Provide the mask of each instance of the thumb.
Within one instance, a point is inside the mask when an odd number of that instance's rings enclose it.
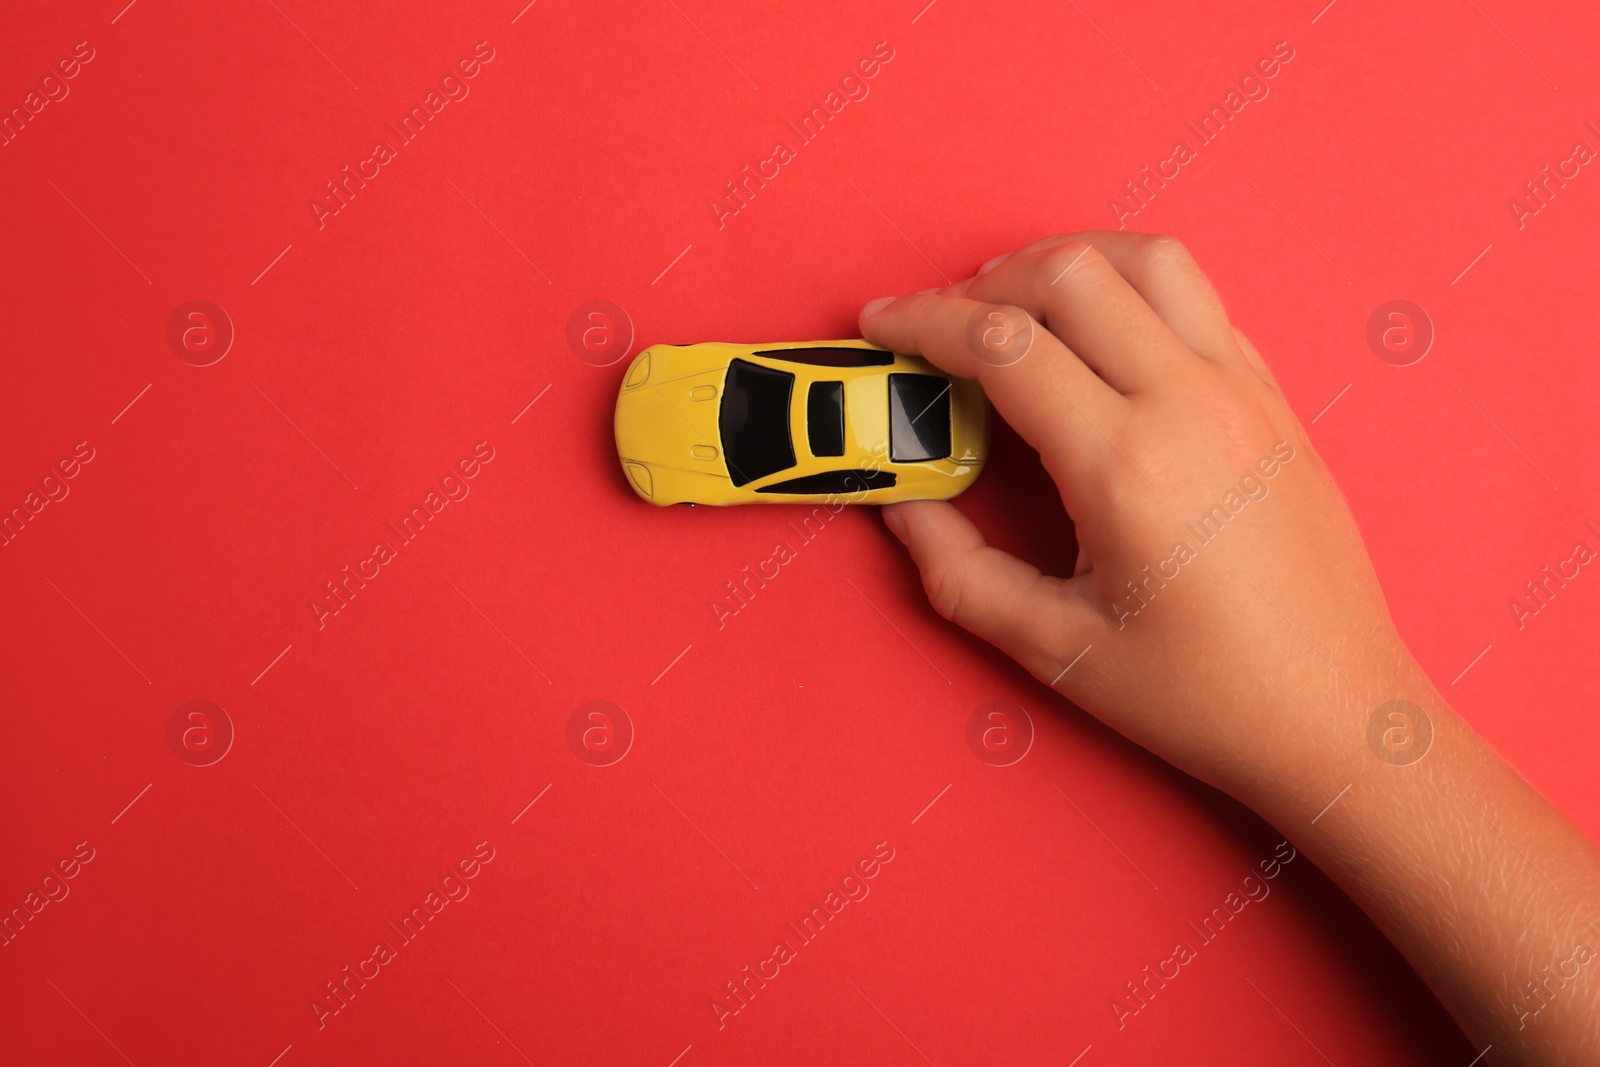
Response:
[[[1060,679],[1064,669],[1104,627],[1104,619],[1085,598],[1082,580],[1050,577],[1024,561],[987,544],[977,526],[946,501],[911,501],[883,506],[884,523],[906,545],[920,572],[929,601],[940,615],[993,644],[1049,685]]]

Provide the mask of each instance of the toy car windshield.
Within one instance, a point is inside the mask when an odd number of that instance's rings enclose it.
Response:
[[[740,359],[732,359],[729,364],[718,421],[723,450],[733,485],[740,486],[794,466],[796,459],[790,432],[790,404],[795,380],[794,375]]]

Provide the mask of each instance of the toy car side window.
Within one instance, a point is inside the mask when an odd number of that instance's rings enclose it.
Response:
[[[799,477],[759,488],[755,491],[762,493],[795,494],[852,494],[895,486],[897,479],[896,474],[890,471],[858,469],[833,471]]]
[[[812,455],[820,457],[841,456],[845,455],[845,426],[843,381],[817,381],[809,386],[807,402],[807,428],[809,445]]]
[[[817,366],[845,368],[857,368],[890,365],[896,357],[893,352],[842,346],[836,347],[820,346],[800,348],[779,348],[757,351],[753,354],[787,361]]]
[[[890,425],[890,459],[894,462],[920,462],[948,458],[951,453],[951,381],[943,376],[924,374],[889,374]]]
[[[723,452],[733,486],[740,486],[794,466],[796,459],[790,432],[790,407],[795,377],[791,374],[739,359],[732,359],[727,373],[717,421]]]

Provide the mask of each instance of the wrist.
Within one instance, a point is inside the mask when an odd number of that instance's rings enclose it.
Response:
[[[1303,689],[1297,697],[1284,695],[1275,700],[1278,737],[1253,759],[1242,763],[1238,785],[1228,791],[1289,834],[1309,834],[1358,787],[1378,785],[1391,791],[1403,785],[1422,786],[1436,765],[1458,757],[1463,749],[1482,745],[1481,739],[1455,714],[1399,640],[1357,655],[1347,649],[1320,694]],[[1429,763],[1429,773],[1417,770]]]
[[[1589,1025],[1600,1002],[1600,980],[1573,965],[1576,955],[1588,960],[1600,928],[1600,865],[1594,845],[1566,821],[1430,686],[1412,698],[1419,711],[1406,726],[1416,745],[1366,746],[1366,757],[1342,749],[1317,765],[1305,764],[1300,782],[1269,787],[1257,809],[1356,901],[1411,961],[1478,1044],[1495,1044],[1519,1062],[1560,1062],[1551,1049],[1597,1041]]]

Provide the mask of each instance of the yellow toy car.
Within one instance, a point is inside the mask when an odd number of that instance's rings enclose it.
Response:
[[[626,477],[639,496],[655,505],[826,502],[886,503],[912,499],[949,499],[976,480],[987,455],[987,406],[978,383],[946,375],[925,361],[852,340],[759,345],[719,343],[650,346],[632,361],[622,383],[615,411],[615,439]]]

